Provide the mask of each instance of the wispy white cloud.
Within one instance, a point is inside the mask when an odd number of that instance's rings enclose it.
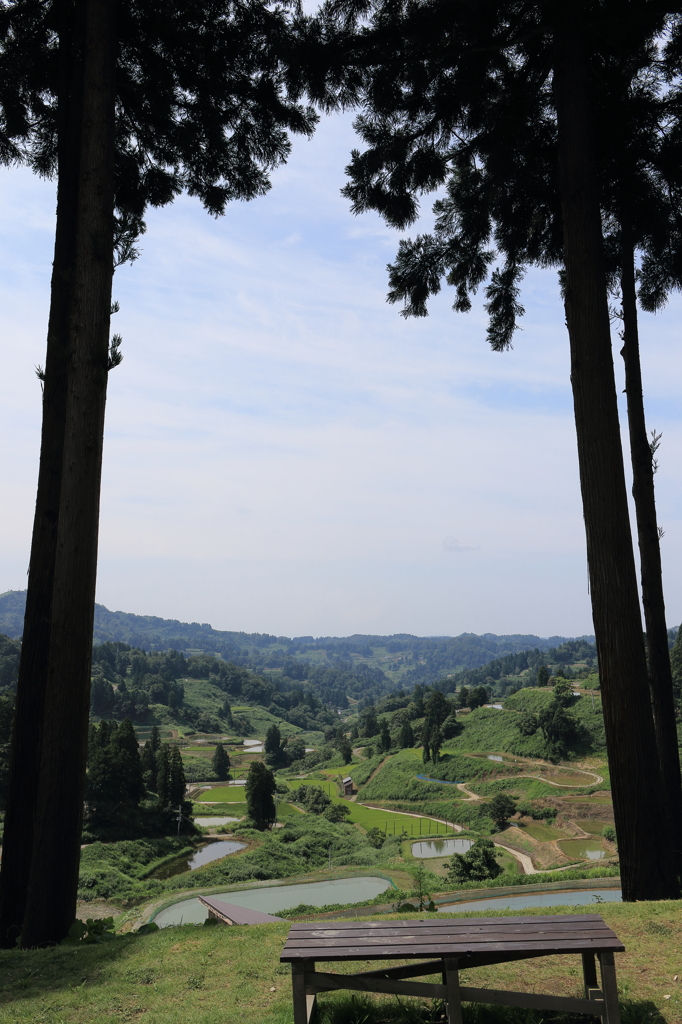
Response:
[[[290,164],[275,174],[269,195],[250,204],[235,204],[216,222],[185,197],[168,210],[151,212],[139,262],[116,273],[115,292],[122,305],[114,327],[123,334],[124,363],[111,374],[106,433],[99,600],[120,608],[287,634],[365,631],[590,633],[591,629],[565,329],[554,273],[531,271],[524,282],[525,319],[512,352],[500,356],[487,350],[481,301],[468,316],[454,315],[447,289],[434,302],[428,319],[404,321],[386,301],[386,264],[394,255],[398,238],[375,216],[352,218],[339,191],[353,138],[347,118],[324,121],[315,140],[296,142]],[[24,586],[39,445],[40,390],[32,366],[43,361],[54,216],[53,187],[15,169],[5,172],[0,207],[0,309],[4,365],[0,385],[1,470],[6,486],[0,556],[0,586]],[[677,298],[665,313],[643,321],[644,371],[651,423],[665,434],[658,481],[669,611],[682,616],[681,425],[677,401],[682,360],[676,338],[682,309]]]

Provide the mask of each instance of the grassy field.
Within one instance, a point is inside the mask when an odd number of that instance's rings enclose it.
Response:
[[[227,803],[244,802],[245,798],[245,787],[241,786],[219,786],[206,790],[195,798],[196,802],[214,802]]]
[[[349,808],[350,814],[347,820],[351,823],[360,825],[367,830],[376,827],[390,835],[399,835],[403,830],[411,836],[452,833],[451,827],[424,816],[418,817],[409,814],[389,812],[383,809],[367,807],[362,804],[350,802],[336,795],[336,786],[332,783],[326,783],[322,781],[304,779],[302,780],[288,780],[287,785],[293,790],[302,785],[319,785],[327,792],[333,803],[342,804]]]
[[[32,951],[0,951],[0,1021],[15,1024],[89,1024],[136,1022],[163,1024],[293,1024],[289,968],[277,962],[289,925],[285,923],[241,928],[184,926],[142,937],[124,936],[102,945]],[[675,976],[682,976],[682,906],[676,902],[600,905],[600,913],[625,944],[627,952],[616,955],[623,1024],[681,1024],[682,998]],[[463,984],[568,995],[580,995],[580,961],[576,955],[521,961],[462,973]],[[465,1007],[465,1024],[540,1023],[540,1016],[490,1008],[485,1019]],[[344,997],[329,994],[320,998],[323,1024],[331,1007],[337,1006],[333,1024],[358,1024],[343,1007]],[[517,912],[524,916],[595,911],[593,906]],[[380,967],[379,962],[335,964],[333,970],[351,972]],[[382,1022],[402,1020],[397,1004],[386,998]],[[418,1001],[404,998],[403,1006],[415,1006]]]

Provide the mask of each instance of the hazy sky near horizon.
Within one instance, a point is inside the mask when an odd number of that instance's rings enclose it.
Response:
[[[372,214],[354,218],[339,192],[354,137],[349,116],[323,119],[313,140],[296,140],[289,163],[274,173],[267,197],[231,206],[224,217],[214,221],[187,197],[149,216],[138,262],[115,273],[114,296],[121,304],[111,329],[122,334],[124,362],[109,377],[97,600],[114,609],[210,623],[217,628],[299,635],[408,632],[422,635],[494,632],[575,635],[592,632],[569,376],[568,341],[554,272],[531,271],[522,285],[526,312],[512,352],[494,355],[486,344],[482,297],[469,315],[453,314],[447,288],[432,303],[429,318],[404,320],[386,301],[387,273],[400,236]],[[4,487],[0,556],[0,590],[25,588],[39,451],[40,389],[33,367],[44,360],[54,224],[54,185],[16,168],[0,172],[0,323],[4,353],[0,385],[1,471]],[[682,299],[675,297],[663,314],[642,317],[642,351],[648,424],[663,433],[657,489],[669,625],[682,619],[682,349]],[[422,220],[407,236],[429,227],[431,200],[425,197]],[[624,374],[616,350],[618,390]]]

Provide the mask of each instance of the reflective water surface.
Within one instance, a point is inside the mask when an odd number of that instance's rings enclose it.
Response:
[[[329,904],[359,902],[373,898],[393,886],[388,880],[369,876],[357,877],[291,885],[283,885],[212,894],[213,898],[251,909],[276,915],[278,911],[293,907],[302,903],[318,906]],[[173,925],[193,923],[200,924],[207,918],[209,912],[194,898],[182,901],[162,911],[152,919],[161,928]]]
[[[149,877],[156,878],[168,878],[188,871],[192,871],[214,861],[245,848],[246,844],[234,841],[216,841],[203,846],[190,855],[174,859],[156,869]]]
[[[225,824],[237,822],[242,819],[236,817],[222,816],[208,816],[206,817],[195,817],[194,819],[195,823],[203,827],[218,827]]]
[[[412,844],[412,855],[417,858],[427,858],[443,856],[450,856],[455,853],[465,854],[473,844],[473,840],[457,838],[459,839],[429,840],[422,841]]]
[[[590,860],[597,860],[605,858],[607,854],[605,850],[597,840],[585,839],[577,839],[573,840],[566,840],[556,843],[564,853],[570,857],[578,857]]]
[[[452,905],[438,906],[438,912],[456,913],[472,911],[516,909],[559,906],[594,906],[602,902],[622,902],[622,891],[618,889],[596,889],[567,892],[559,892],[537,893],[519,896],[485,899]]]

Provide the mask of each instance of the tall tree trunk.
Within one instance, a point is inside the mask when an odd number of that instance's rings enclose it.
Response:
[[[91,654],[96,574],[99,504],[113,263],[115,0],[63,0],[60,11],[60,51],[63,93],[59,99],[59,174],[57,224],[45,377],[41,455],[12,755],[0,892],[0,942],[12,944],[20,932],[23,947],[61,941],[74,920],[86,767]]]
[[[593,617],[599,664],[607,745],[620,858],[623,898],[628,901],[679,897],[680,891],[673,864],[670,838],[663,801],[648,681],[621,445],[611,345],[600,212],[592,160],[587,69],[579,34],[581,5],[558,5],[554,83],[558,127],[560,184],[566,277],[565,305],[571,348],[571,372]]]
[[[624,360],[630,446],[633,477],[632,493],[634,498],[640,555],[642,596],[649,658],[649,678],[655,730],[666,806],[673,844],[675,866],[678,876],[682,878],[682,785],[673,694],[673,685],[666,624],[659,537],[655,500],[653,457],[646,430],[639,347],[635,278],[634,249],[627,218],[621,219],[622,242],[621,251],[621,281],[623,324],[623,346],[621,353]]]

